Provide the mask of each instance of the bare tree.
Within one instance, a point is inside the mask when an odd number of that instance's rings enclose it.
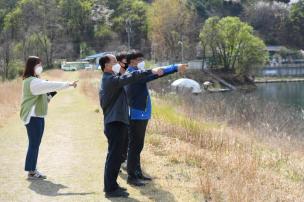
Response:
[[[175,0],[171,1],[167,0],[162,1],[160,0],[156,0],[151,6],[149,10],[148,15],[149,36],[151,41],[153,45],[153,49],[159,54],[155,57],[172,60],[182,59],[182,49],[186,51],[183,52],[193,54],[193,50],[195,50],[195,44],[198,42],[199,28],[196,23],[196,15],[194,11],[187,7],[187,6],[183,1]]]
[[[0,44],[1,42],[0,51],[0,73],[1,71],[2,80],[4,80],[8,79],[9,75],[9,65],[12,59],[12,46],[11,42],[10,33],[8,32],[2,32],[0,36]]]

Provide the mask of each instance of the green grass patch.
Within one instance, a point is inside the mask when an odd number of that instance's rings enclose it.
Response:
[[[193,132],[198,132],[203,130],[207,131],[212,129],[216,129],[220,127],[222,125],[221,124],[209,122],[205,122],[199,121],[187,116],[186,114],[180,113],[176,110],[176,106],[171,105],[168,103],[163,102],[157,99],[153,99],[153,117],[167,122],[167,123],[183,127],[189,129]]]

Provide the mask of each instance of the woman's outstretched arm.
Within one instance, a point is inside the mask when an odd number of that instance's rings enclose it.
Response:
[[[62,90],[68,88],[72,86],[76,87],[76,82],[70,83],[72,82],[64,82],[52,81],[48,81],[37,78],[37,79],[32,80],[30,85],[30,89],[33,95],[38,95],[45,94],[50,92]]]

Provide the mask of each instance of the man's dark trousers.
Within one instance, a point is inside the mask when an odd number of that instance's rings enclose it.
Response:
[[[123,144],[124,150],[123,148],[122,159],[122,163],[124,163],[127,159],[128,148],[128,144],[129,140],[128,135],[127,135]]]
[[[130,120],[129,133],[129,143],[127,161],[128,176],[133,178],[137,178],[138,176],[142,174],[141,166],[140,161],[140,155],[142,150],[144,146],[144,144],[146,129],[148,122],[148,120]]]
[[[119,172],[122,160],[122,155],[124,147],[123,148],[123,143],[128,133],[128,125],[127,125],[122,122],[112,122],[105,125],[105,129],[104,131],[106,136],[108,140],[108,152],[106,160],[104,176],[104,191],[106,192],[110,192],[114,191],[118,188],[117,179]]]

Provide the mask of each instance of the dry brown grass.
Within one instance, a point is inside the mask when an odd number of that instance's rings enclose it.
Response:
[[[172,164],[181,163],[197,167],[201,170],[200,179],[201,182],[199,186],[200,192],[204,194],[206,201],[300,201],[304,200],[303,195],[301,191],[304,187],[304,177],[303,150],[298,150],[295,154],[291,144],[289,144],[290,150],[286,149],[286,143],[284,149],[280,148],[276,143],[280,140],[273,142],[271,146],[255,138],[254,134],[247,134],[242,130],[212,123],[207,124],[201,120],[193,118],[193,115],[185,113],[187,110],[178,109],[180,106],[171,107],[169,101],[154,99],[154,116],[149,128],[149,133],[165,135],[166,139],[161,138],[156,140],[152,137],[151,145],[157,143],[158,147],[165,148],[161,152],[168,156],[169,160]],[[161,153],[158,149],[157,153]],[[165,141],[165,147],[163,141]]]
[[[43,76],[44,77],[50,78],[55,80],[58,79],[56,80],[60,79],[59,80],[62,78],[63,74],[63,70],[57,69],[51,69],[53,70],[49,70],[44,73]]]
[[[20,102],[21,96],[22,80],[20,79],[16,79],[18,80],[9,81],[1,83],[0,84],[0,127],[3,126],[6,120],[19,109]]]
[[[20,106],[22,91],[22,80],[23,79],[19,78],[11,81],[1,82],[0,83],[0,127],[4,125],[8,118],[19,110]],[[63,72],[60,70],[50,70],[45,72],[42,76],[43,78],[50,79],[59,80],[62,78]]]
[[[98,92],[100,81],[100,74],[102,74],[98,71],[87,71],[83,70],[79,72],[81,74],[79,75],[80,81],[80,87],[82,91],[84,94],[92,99],[97,103],[99,99],[98,98]]]

